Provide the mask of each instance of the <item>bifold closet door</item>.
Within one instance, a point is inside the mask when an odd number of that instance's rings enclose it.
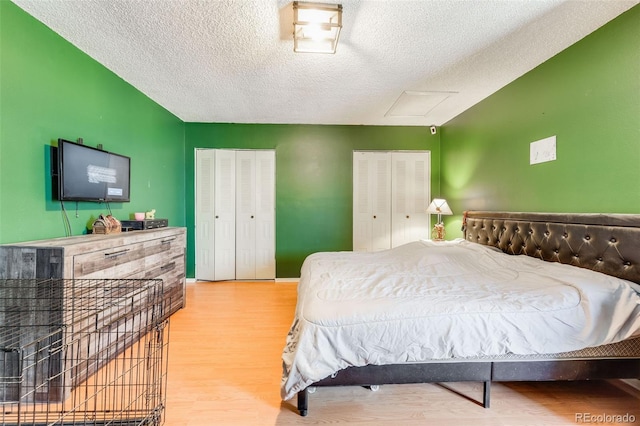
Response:
[[[196,278],[200,280],[226,280],[235,278],[235,150],[220,150],[202,149],[196,151]]]
[[[430,234],[429,223],[429,217],[426,210],[430,202],[430,152],[391,152],[391,159],[392,163],[391,182],[392,211],[391,218],[391,247],[396,247],[407,243],[429,238]]]
[[[215,280],[215,274],[214,227],[214,194],[215,170],[215,155],[213,150],[205,150],[199,149],[195,151],[196,161],[195,192],[195,204],[196,218],[195,235],[196,269],[195,273],[198,280]]]
[[[391,242],[391,157],[388,152],[354,151],[353,156],[353,251],[375,251],[390,248]]]
[[[236,230],[236,152],[232,150],[215,150],[215,174],[214,197],[214,240],[215,262],[215,280],[228,280],[235,279],[236,259],[236,238],[235,234]]]
[[[196,278],[202,280],[275,279],[275,150],[235,150],[201,149],[196,152]]]
[[[430,201],[430,153],[426,151],[354,151],[353,156],[353,251],[374,251],[387,249],[429,237],[429,225],[426,210]]]
[[[268,150],[257,150],[255,151],[237,151],[236,156],[236,279],[275,279],[275,152]]]

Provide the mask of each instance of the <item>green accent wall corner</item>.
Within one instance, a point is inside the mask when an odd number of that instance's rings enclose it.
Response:
[[[445,220],[448,238],[461,236],[460,226],[463,210],[481,210],[626,213],[640,213],[640,6],[636,6],[442,126],[442,190],[455,214]],[[555,135],[557,139],[557,161],[529,165],[529,143]]]
[[[185,226],[184,193],[184,123],[107,69],[82,52],[11,2],[0,0],[0,243],[6,243],[66,236],[60,201],[53,200],[51,169],[51,147],[56,146],[58,137],[74,141],[83,137],[85,145],[96,146],[101,143],[106,150],[131,157],[131,202],[105,204],[82,202],[65,202],[73,236],[87,233],[87,228],[99,214],[111,211],[118,219],[129,219],[132,213],[156,208],[158,217],[167,218],[172,225]]]

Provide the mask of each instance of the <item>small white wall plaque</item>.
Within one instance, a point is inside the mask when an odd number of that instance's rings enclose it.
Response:
[[[536,164],[556,160],[556,135],[550,137],[533,142],[530,143],[530,164]]]

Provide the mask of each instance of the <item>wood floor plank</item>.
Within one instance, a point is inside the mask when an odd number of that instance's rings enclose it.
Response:
[[[640,424],[640,391],[623,381],[493,383],[490,409],[481,408],[482,383],[388,385],[375,392],[360,387],[320,388],[310,396],[309,415],[303,418],[298,415],[294,401],[281,401],[279,391],[281,372],[281,355],[287,333],[292,321],[296,300],[296,283],[252,282],[199,282],[187,284],[187,305],[171,318],[167,396],[165,422],[167,426],[252,425],[313,425],[336,424],[365,425],[446,425],[466,426],[501,425],[576,425],[581,414],[620,416],[627,414],[635,417],[635,424]],[[622,424],[616,422],[598,424]]]

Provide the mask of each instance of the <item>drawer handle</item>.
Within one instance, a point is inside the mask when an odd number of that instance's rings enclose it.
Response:
[[[166,264],[161,266],[161,271],[171,270],[175,268],[175,262],[170,262],[172,263]]]
[[[105,257],[115,257],[126,254],[131,249],[124,249],[119,251],[113,252],[105,253]]]
[[[176,237],[170,237],[172,238],[168,238],[161,241],[162,244],[169,244],[173,241],[176,240]]]

